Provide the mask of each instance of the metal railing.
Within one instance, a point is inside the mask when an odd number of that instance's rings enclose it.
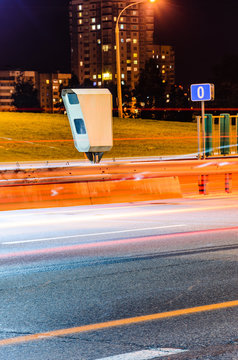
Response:
[[[196,116],[197,122],[198,144],[198,158],[205,158],[212,156],[227,156],[238,155],[238,115],[232,115],[226,113],[214,116],[210,114],[205,114],[204,121],[201,116]]]

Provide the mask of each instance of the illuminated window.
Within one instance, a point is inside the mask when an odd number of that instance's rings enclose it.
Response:
[[[83,61],[80,61],[80,66],[83,66]]]
[[[109,50],[109,45],[103,45],[102,48],[103,51],[106,52]]]
[[[165,74],[165,70],[162,70],[162,74]]]
[[[97,83],[99,84],[97,85],[101,86],[102,85],[101,81]]]
[[[101,74],[98,74],[98,79],[101,79],[102,75],[101,77]]]
[[[118,21],[117,20],[117,17],[114,17],[114,22]]]
[[[94,19],[93,17],[91,20],[92,23],[95,23],[96,21],[95,17]]]
[[[133,57],[137,57],[137,53],[135,53],[134,52]]]
[[[131,39],[129,38],[125,40],[127,41],[125,42],[131,42]]]
[[[49,84],[51,82],[48,80],[46,80],[46,84]]]
[[[131,62],[131,60],[128,59],[127,62],[129,65]]]
[[[123,81],[121,81],[121,84],[124,85],[126,83]]]
[[[123,74],[121,74],[121,78],[124,79],[125,77],[125,75]]]
[[[122,23],[120,26],[120,29],[124,29],[124,25]]]
[[[97,77],[97,75],[93,75],[93,79],[96,79]]]
[[[101,25],[99,23],[97,26],[98,31],[101,27]]]
[[[82,9],[82,5],[78,5],[80,6],[78,7],[81,12]]]
[[[124,39],[122,37],[121,42],[124,42]]]
[[[137,72],[139,70],[136,68],[134,68],[134,71]]]
[[[133,39],[133,43],[137,43],[137,39]]]
[[[101,39],[98,39],[97,42],[99,44],[101,44]]]
[[[79,17],[82,17],[82,12],[80,12],[79,15]]]
[[[106,72],[107,73],[103,73],[102,76],[103,80],[112,80],[112,73]]]
[[[96,30],[96,25],[92,25],[92,30]]]
[[[80,20],[78,21],[80,25],[84,22],[83,21],[82,19],[78,19]]]
[[[93,82],[93,86],[96,86],[98,84],[95,82]]]
[[[162,55],[162,59],[165,59],[165,55]]]
[[[136,60],[134,60],[134,64],[136,64],[137,66],[138,62],[137,60]]]

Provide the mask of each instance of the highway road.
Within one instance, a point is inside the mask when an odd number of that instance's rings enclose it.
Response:
[[[196,359],[238,359],[238,197],[230,194],[223,197],[213,197],[209,196],[135,203],[10,211],[0,211],[0,360],[93,360]]]

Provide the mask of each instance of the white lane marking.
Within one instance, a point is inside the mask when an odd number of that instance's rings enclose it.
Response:
[[[154,227],[146,228],[134,229],[130,229],[114,231],[106,232],[94,233],[82,234],[63,236],[47,238],[31,239],[27,240],[23,240],[8,242],[4,242],[1,244],[5,245],[18,244],[36,242],[48,241],[55,240],[73,238],[82,237],[95,236],[106,235],[122,233],[142,231],[151,230],[163,229],[167,228],[180,227],[184,227],[187,225],[183,224],[176,224],[178,225],[173,225]]]
[[[154,357],[163,356],[169,356],[175,354],[176,354],[187,351],[187,350],[168,348],[156,348],[158,349],[145,350],[127,353],[113,356],[99,359],[98,360],[148,360],[156,358]]]

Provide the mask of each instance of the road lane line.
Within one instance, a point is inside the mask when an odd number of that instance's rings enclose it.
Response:
[[[148,322],[156,320],[170,318],[198,313],[230,308],[238,306],[238,300],[206,305],[189,308],[174,310],[166,312],[147,315],[115,320],[105,322],[86,325],[70,328],[56,330],[47,332],[28,335],[11,338],[4,339],[0,340],[0,346],[3,346],[16,344],[50,338],[60,336],[65,336],[69,335],[95,331],[116,327],[130,325],[140,323]]]
[[[0,260],[7,259],[17,258],[29,256],[37,256],[53,254],[66,252],[70,252],[75,254],[79,251],[88,251],[94,249],[118,246],[137,244],[137,245],[144,242],[153,241],[163,240],[173,238],[192,236],[217,232],[238,231],[238,227],[231,227],[229,228],[224,228],[208,229],[195,231],[181,232],[162,234],[156,235],[152,235],[137,237],[123,239],[109,240],[95,242],[85,243],[70,245],[65,245],[56,247],[46,248],[42,248],[30,250],[26,250],[22,251],[0,254]]]
[[[121,212],[117,211],[117,213],[104,214],[92,213],[88,215],[74,215],[74,217],[61,217],[60,220],[57,216],[53,219],[27,219],[27,221],[11,221],[10,223],[6,222],[0,223],[0,229],[4,229],[28,226],[45,225],[49,225],[61,223],[71,223],[77,222],[77,223],[89,221],[91,222],[93,216],[94,222],[104,220],[130,218],[161,215],[164,216],[174,214],[192,213],[194,212],[218,210],[238,209],[238,205],[236,203],[235,205],[213,206],[205,206],[193,208],[180,209],[156,210],[155,209],[136,212]]]
[[[153,349],[137,351],[108,357],[106,357],[96,360],[145,360],[149,360],[154,359],[157,357],[168,356],[181,353],[186,351],[188,350],[169,348],[154,348],[156,349],[151,348]]]
[[[61,236],[57,237],[45,238],[32,239],[26,240],[21,240],[9,242],[4,242],[1,244],[6,245],[10,245],[28,243],[37,242],[50,241],[54,240],[65,239],[81,237],[95,236],[106,235],[117,234],[122,233],[135,232],[151,230],[155,230],[162,229],[178,227],[185,227],[188,225],[184,224],[175,224],[177,225],[173,225],[154,227],[135,229],[130,229],[114,231],[107,232],[93,233],[84,234],[70,235]]]

